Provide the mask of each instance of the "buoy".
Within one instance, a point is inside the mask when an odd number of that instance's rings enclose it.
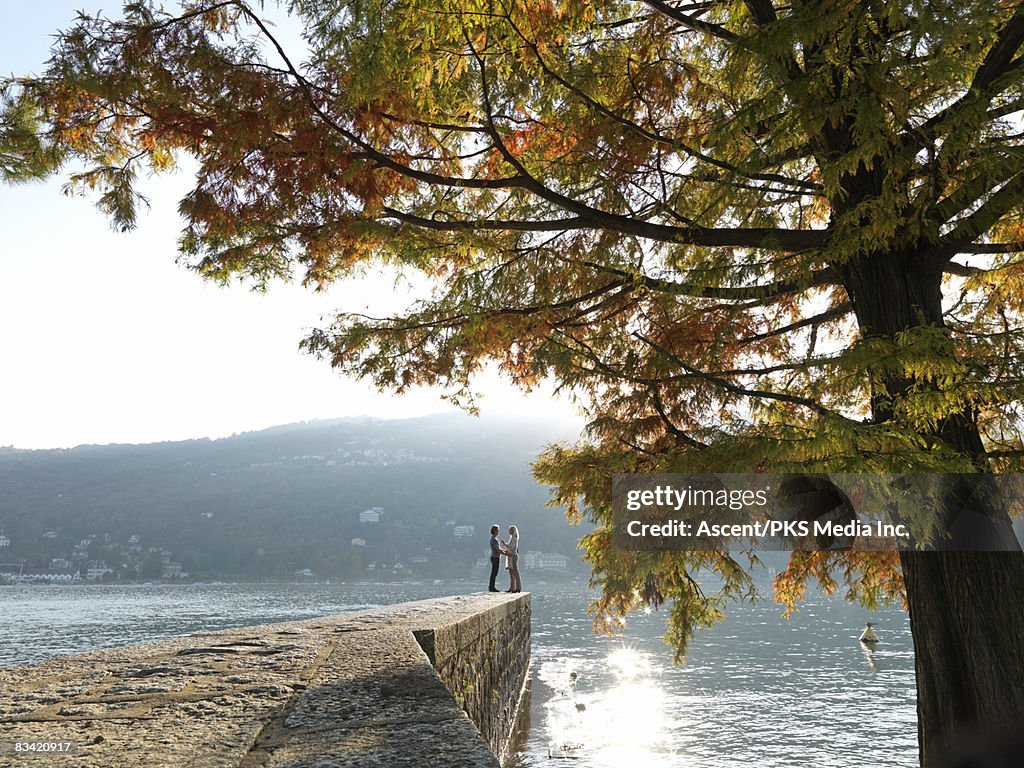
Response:
[[[862,644],[873,645],[879,643],[879,638],[872,628],[872,622],[867,622],[864,630],[859,639]]]

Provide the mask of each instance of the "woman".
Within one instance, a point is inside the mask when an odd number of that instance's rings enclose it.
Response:
[[[513,593],[521,592],[521,583],[518,565],[519,536],[517,526],[513,525],[508,528],[509,540],[504,545],[503,551],[506,556],[506,568],[509,572],[510,580],[510,587],[506,592]]]

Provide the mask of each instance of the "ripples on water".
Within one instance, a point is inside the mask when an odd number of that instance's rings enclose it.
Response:
[[[916,765],[917,758],[912,645],[905,613],[894,609],[871,614],[883,643],[870,655],[856,641],[867,613],[837,598],[812,597],[790,621],[780,620],[780,608],[769,602],[734,606],[728,621],[693,638],[686,666],[671,666],[670,653],[662,642],[664,614],[636,615],[619,638],[593,637],[585,607],[590,598],[582,587],[539,586],[533,593],[533,664],[531,728],[513,764],[516,768],[575,766],[579,768],[706,768],[870,765],[874,768]],[[401,601],[477,590],[477,584],[433,585],[253,585],[17,586],[0,588],[0,665],[22,663],[58,655],[244,625],[308,618]]]
[[[711,630],[699,631],[692,641],[685,666],[673,666],[661,638],[665,619],[656,612],[631,618],[624,638],[589,637],[590,620],[566,609],[586,599],[582,591],[574,595],[535,593],[532,722],[525,748],[518,758],[517,767],[570,765],[591,768],[784,767],[913,766],[917,765],[916,714],[912,644],[906,615],[897,608],[870,614],[838,598],[811,597],[791,620],[780,619],[781,608],[769,601],[733,606],[728,620]],[[883,642],[870,653],[857,641],[864,621],[871,618]]]
[[[59,655],[246,625],[303,619],[421,598],[422,587],[395,585],[365,585],[351,589],[340,585],[284,584],[206,584],[156,585],[45,585],[0,587],[0,666],[35,661]]]

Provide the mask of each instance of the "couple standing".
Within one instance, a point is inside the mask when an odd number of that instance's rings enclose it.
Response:
[[[509,538],[508,542],[500,542],[498,538],[500,527],[496,524],[490,528],[490,538],[491,570],[489,586],[489,592],[498,592],[495,583],[502,553],[506,556],[506,568],[509,572],[510,580],[510,586],[507,592],[516,593],[521,592],[521,582],[518,568],[519,546],[519,537],[517,527],[513,525],[508,528]]]

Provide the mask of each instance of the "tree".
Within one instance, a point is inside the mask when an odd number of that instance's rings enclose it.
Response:
[[[968,497],[974,476],[1020,467],[1024,147],[1018,118],[1024,106],[1024,6],[1003,0],[697,1],[428,0],[412,5],[382,0],[292,0],[288,8],[304,24],[305,46],[290,52],[257,10],[239,1],[188,0],[175,15],[135,1],[115,20],[85,16],[59,37],[44,75],[7,82],[0,133],[0,168],[9,181],[45,175],[73,163],[69,189],[92,190],[116,227],[132,227],[140,200],[139,170],[167,171],[184,154],[200,162],[195,187],[181,202],[183,259],[202,275],[223,282],[240,275],[259,288],[294,275],[316,289],[372,265],[389,265],[425,280],[430,294],[401,316],[380,319],[344,314],[303,341],[305,349],[388,390],[439,383],[472,407],[471,376],[490,360],[524,388],[550,376],[577,395],[591,418],[588,443],[551,449],[535,470],[575,518],[590,514],[599,528],[584,541],[601,595],[598,620],[671,599],[670,633],[681,650],[695,627],[716,621],[725,602],[751,590],[750,574],[725,551],[674,555],[615,551],[609,539],[610,473],[644,471],[940,471],[954,473],[942,501],[950,509]],[[776,585],[783,600],[795,600],[810,578],[871,604],[906,596],[915,643],[922,764],[933,766],[960,728],[1024,719],[1024,563],[1002,508],[983,508],[983,538],[1014,551],[883,554],[812,553],[795,556]],[[720,572],[724,587],[707,597],[692,577],[702,567]]]

